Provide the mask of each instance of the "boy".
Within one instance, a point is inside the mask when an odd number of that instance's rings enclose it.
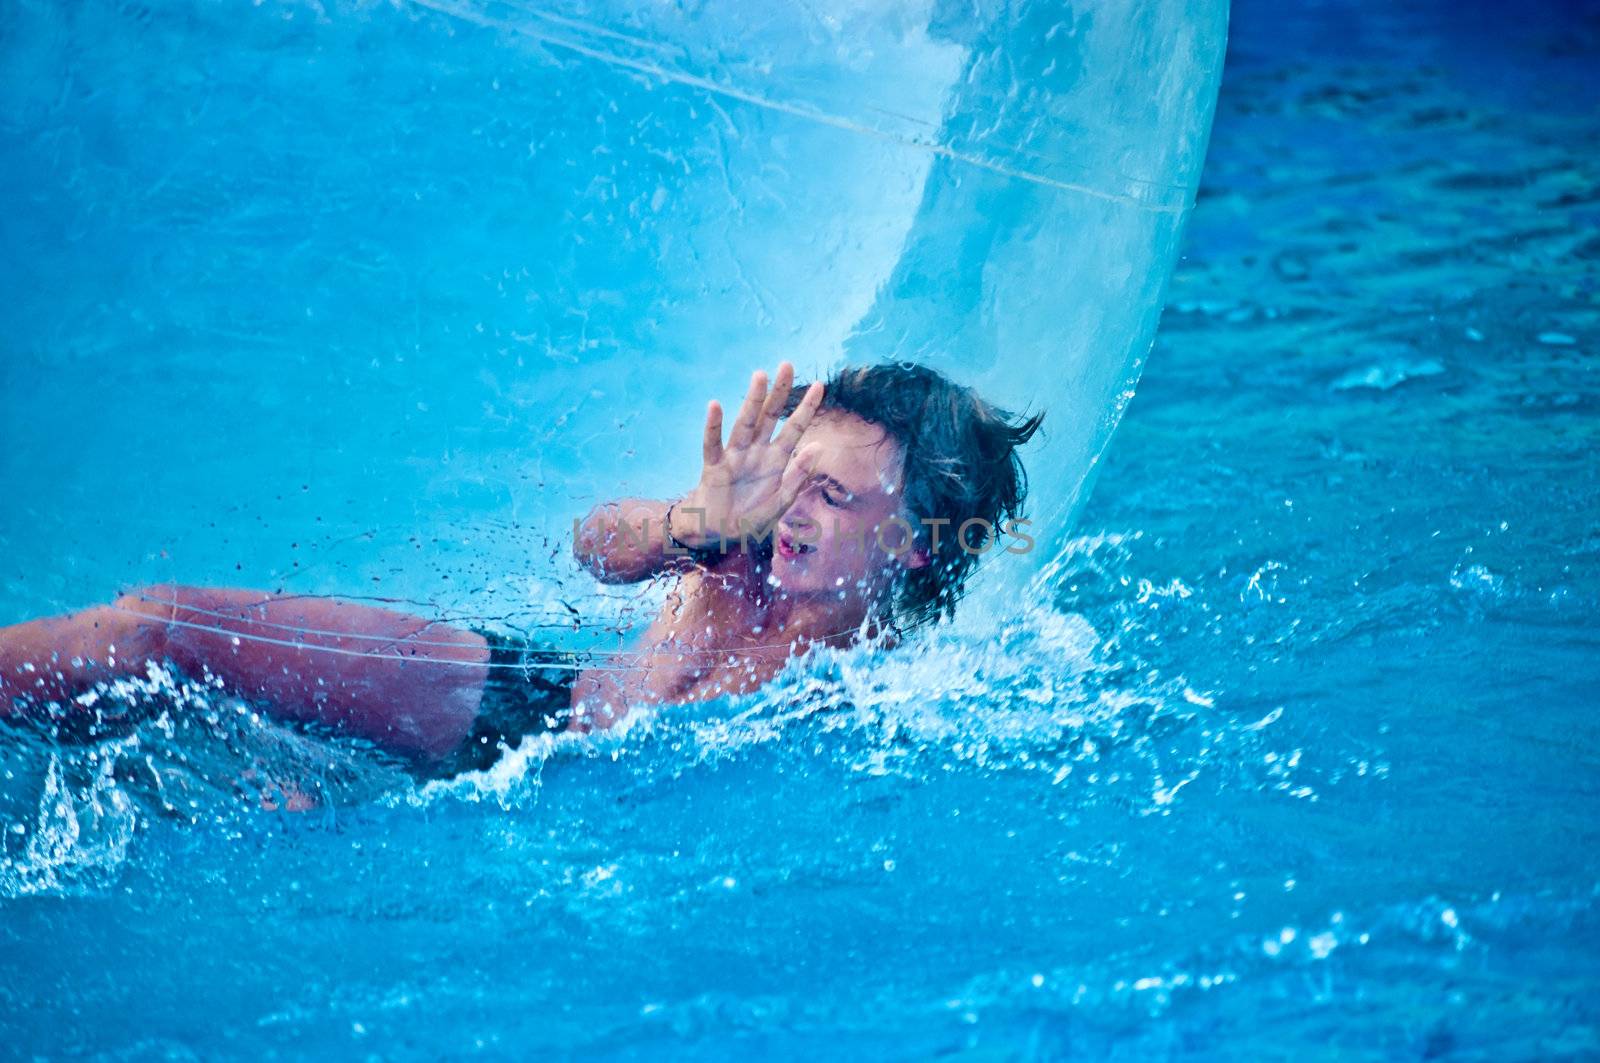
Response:
[[[97,682],[144,673],[149,662],[165,662],[191,677],[207,674],[280,721],[324,726],[372,742],[404,759],[421,774],[446,775],[491,764],[503,745],[540,730],[608,728],[634,704],[696,701],[758,688],[813,645],[846,646],[862,638],[891,642],[899,631],[952,612],[971,569],[1002,527],[1017,535],[1027,482],[1017,451],[1037,430],[1042,414],[1019,420],[927,367],[904,363],[849,369],[796,393],[791,364],[784,362],[772,382],[758,370],[726,440],[721,406],[708,404],[699,484],[675,501],[627,500],[599,507],[575,527],[577,560],[602,583],[676,577],[665,606],[634,649],[607,662],[588,662],[514,639],[363,604],[243,590],[164,586],[124,594],[111,605],[0,629],[0,716],[54,724],[58,732],[94,732],[112,720],[74,699]]]

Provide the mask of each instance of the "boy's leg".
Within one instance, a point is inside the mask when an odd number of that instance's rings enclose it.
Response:
[[[490,657],[486,640],[477,632],[382,608],[321,598],[268,594],[255,591],[163,585],[124,594],[111,605],[0,629],[0,717],[53,701],[60,704],[100,680],[143,673],[146,661],[168,661],[193,678],[208,672],[221,679],[227,692],[261,703],[270,715],[293,722],[317,722],[426,764],[444,759],[466,738],[478,712]]]

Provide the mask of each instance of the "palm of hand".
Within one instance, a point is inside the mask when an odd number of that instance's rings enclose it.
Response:
[[[793,388],[793,366],[782,362],[770,393],[765,372],[756,372],[726,444],[722,440],[722,410],[717,402],[709,404],[703,444],[703,468],[698,486],[683,500],[680,508],[700,525],[686,536],[674,535],[689,545],[702,545],[749,531],[758,533],[772,526],[794,502],[818,455],[814,445],[796,450],[802,434],[810,424],[822,399],[822,384],[813,383],[798,406],[774,437],[773,431]]]

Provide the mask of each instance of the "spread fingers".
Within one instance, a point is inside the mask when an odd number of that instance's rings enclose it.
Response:
[[[824,385],[820,382],[814,382],[808,388],[798,406],[786,422],[774,442],[786,452],[792,451],[799,441],[802,435],[812,422],[822,401],[824,394]]]

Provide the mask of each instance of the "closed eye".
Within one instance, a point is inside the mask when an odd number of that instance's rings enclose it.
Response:
[[[843,508],[847,506],[853,501],[854,497],[852,493],[836,480],[830,476],[824,475],[818,479],[821,494],[826,504],[833,508]]]

